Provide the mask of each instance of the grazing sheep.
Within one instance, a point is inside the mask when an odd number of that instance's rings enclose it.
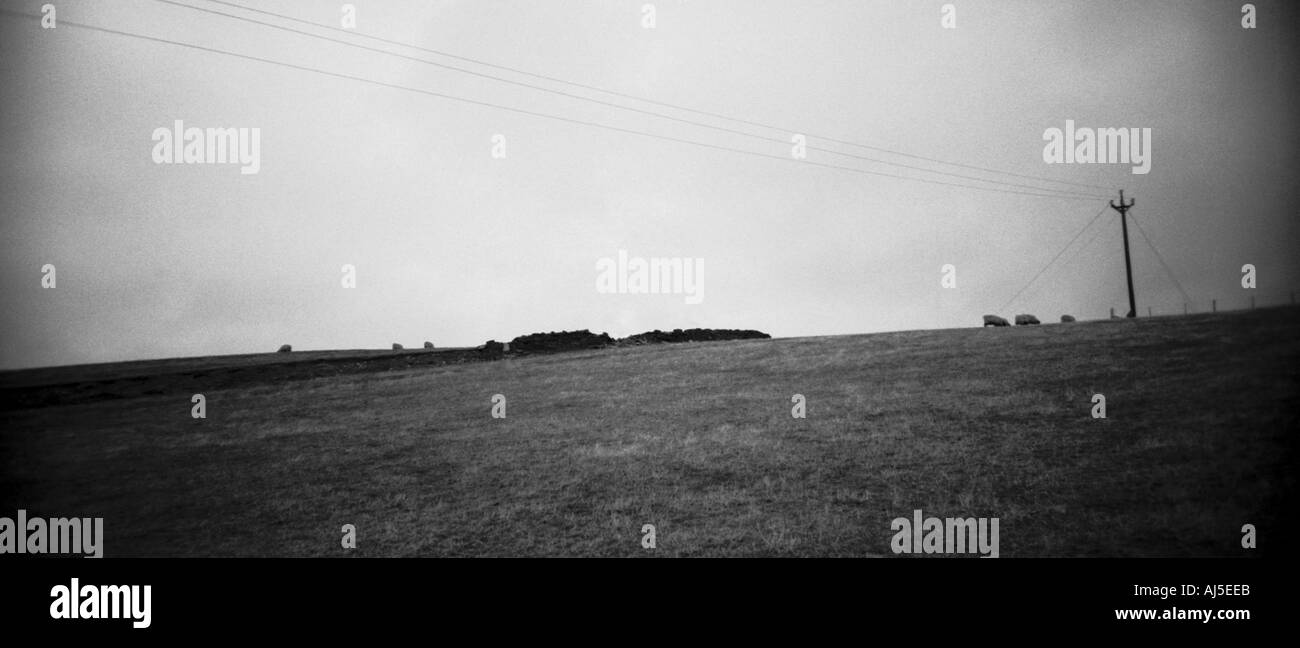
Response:
[[[279,347],[278,352],[282,353],[291,352],[292,349],[290,344],[284,344]]]
[[[425,341],[423,345],[425,349],[433,349],[435,348],[433,343],[429,341]]]
[[[392,349],[395,350],[401,350],[404,348],[401,344],[395,343],[392,344]]]
[[[998,327],[1009,326],[1008,320],[995,315],[983,315],[983,326],[996,326]]]
[[[1073,322],[1077,320],[1071,315],[1065,314],[1061,316],[1060,321],[1064,323]]]
[[[1015,316],[1015,323],[1017,326],[1022,325],[1037,325],[1041,323],[1033,314],[1021,314]]]

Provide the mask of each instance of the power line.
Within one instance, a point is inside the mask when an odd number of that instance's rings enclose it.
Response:
[[[691,120],[566,92],[482,73],[421,58],[409,56],[383,49],[371,47],[245,17],[189,5],[171,0],[155,0],[161,3],[259,25],[292,33],[438,67],[460,73],[619,109],[769,142],[788,145],[785,140],[755,134],[744,131]],[[937,170],[812,146],[806,146],[807,150],[823,152],[829,154],[950,177],[998,185],[1084,198],[1100,198],[1101,196],[1073,191],[1007,182]]]
[[[287,15],[222,0],[206,0],[211,3],[278,18],[323,29],[339,32],[352,36],[412,49],[543,80],[601,93],[743,124],[790,133],[801,133],[809,137],[847,146],[851,146],[930,162],[1033,180],[1097,189],[1110,190],[1105,186],[1061,180],[960,163],[863,144],[812,133],[799,129],[790,129],[679,105],[572,81],[552,76],[545,75],[425,47],[302,19]],[[202,11],[206,10],[165,0],[158,1]],[[854,156],[825,149],[808,147],[812,149],[839,155]],[[749,136],[760,137],[756,135],[728,129],[723,129]],[[859,158],[889,164],[899,164],[867,158]],[[220,15],[248,20],[237,16],[216,12]],[[636,109],[616,104],[607,104],[630,110]],[[996,183],[1000,181],[995,180],[977,179],[981,181]],[[674,118],[656,113],[649,113],[670,119]],[[588,97],[577,97],[585,100],[599,101]],[[466,73],[485,76],[480,73],[466,71]],[[1043,192],[1053,190],[1033,187]],[[259,23],[267,26],[280,27],[266,23]],[[934,173],[945,173],[940,171],[925,170]],[[429,61],[424,62],[436,65],[443,65]],[[773,140],[785,144],[784,140]],[[686,122],[701,125],[695,122]]]
[[[90,25],[60,19],[60,24],[83,29],[166,44],[244,59],[344,79],[400,90],[537,117],[679,143],[813,166],[925,183],[1000,193],[1071,200],[1088,200],[1092,199],[1052,194],[1035,193],[969,185],[891,174],[844,166],[821,163],[712,144],[554,115],[416,88],[280,61],[188,43]],[[40,20],[39,16],[7,10],[0,10],[1,14],[36,20]]]
[[[1077,239],[1101,217],[1110,206],[1106,204],[1083,228],[1079,230],[1053,258],[1044,266],[1005,304],[998,310],[1004,310],[1009,306],[1045,272]]]
[[[1098,227],[1090,238],[1082,246],[1076,247],[1074,251],[1068,255],[1061,265],[1064,267],[1070,263],[1087,249],[1099,238],[1105,233],[1106,229],[1103,227]],[[1094,220],[1095,223],[1100,221]]]
[[[1139,232],[1150,248],[1155,255],[1158,261],[1169,277],[1174,283],[1186,302],[1191,302],[1192,300],[1184,290],[1174,274],[1142,227],[1139,220],[1135,218],[1134,222]]]

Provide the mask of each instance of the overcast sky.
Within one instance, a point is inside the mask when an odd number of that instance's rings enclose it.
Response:
[[[954,2],[956,29],[942,28],[942,1],[659,0],[653,29],[644,28],[643,0],[512,2],[356,1],[356,31],[508,67],[779,127],[746,126],[353,37],[351,42],[781,140],[781,144],[633,113],[149,0],[57,1],[57,18],[280,61],[469,99],[776,156],[765,158],[569,123],[150,41],[0,14],[0,113],[1,368],[180,356],[318,349],[476,345],[538,331],[589,329],[619,337],[655,328],[756,328],[780,337],[979,325],[981,314],[1096,317],[1127,310],[1120,223],[1111,210],[1011,305],[1009,301],[1107,203],[974,190],[818,167],[790,158],[792,133],[810,133],[916,155],[1108,188],[1050,184],[809,139],[810,146],[1006,182],[1136,198],[1134,211],[1183,291],[1136,231],[1130,232],[1139,311],[1181,312],[1186,291],[1197,310],[1246,306],[1240,266],[1256,265],[1259,303],[1283,303],[1300,284],[1297,248],[1296,9],[1257,1],[1257,29],[1241,28],[1241,2]],[[260,128],[260,171],[241,175],[238,165],[155,164],[152,132],[177,120],[193,127]],[[1044,130],[1080,126],[1152,129],[1151,173],[1135,176],[1129,164],[1049,165],[1043,162]],[[633,256],[703,258],[703,302],[689,305],[682,295],[600,294],[596,263],[621,251]],[[343,2],[232,0],[337,27]],[[809,150],[807,161],[957,183],[1024,191]],[[310,27],[199,0],[186,3],[306,30]],[[22,1],[3,8],[39,16],[42,2]],[[342,265],[356,266],[356,289],[341,287]],[[41,288],[43,265],[56,266],[56,288]],[[941,286],[943,265],[955,266],[956,288]],[[492,157],[497,134],[504,136],[506,158]]]

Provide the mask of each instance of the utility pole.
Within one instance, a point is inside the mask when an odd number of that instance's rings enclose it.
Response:
[[[1127,212],[1135,203],[1135,199],[1131,199],[1126,205],[1124,201],[1123,190],[1119,191],[1120,204],[1117,206],[1114,201],[1110,201],[1110,207],[1121,213],[1121,218],[1124,242],[1126,273],[1130,309],[1126,317],[1131,318],[1136,318],[1136,308],[1132,276],[1130,255],[1128,238],[1126,216]]]

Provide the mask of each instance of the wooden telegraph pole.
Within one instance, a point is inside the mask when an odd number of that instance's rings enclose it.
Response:
[[[1132,275],[1126,217],[1127,212],[1136,202],[1132,198],[1126,205],[1124,201],[1123,189],[1119,191],[1120,204],[1116,205],[1114,201],[1110,201],[1110,206],[1121,214],[1121,219],[1124,243],[1125,258],[1129,303],[1130,308],[1126,317],[1131,318],[1136,318],[1136,309]]]

